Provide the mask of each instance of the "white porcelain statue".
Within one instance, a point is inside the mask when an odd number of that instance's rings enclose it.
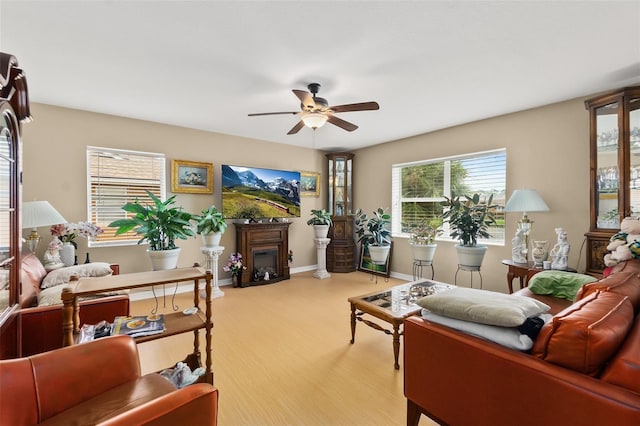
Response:
[[[63,244],[58,238],[59,237],[54,237],[52,241],[49,244],[47,249],[44,254],[44,267],[46,271],[49,271],[61,268],[65,266],[60,257],[59,251]]]
[[[527,263],[527,251],[525,233],[523,229],[518,228],[512,241],[512,261],[516,263]]]
[[[570,250],[570,246],[567,240],[567,235],[566,231],[562,228],[556,228],[555,231],[557,235],[557,242],[552,249],[550,253],[551,265],[552,269],[562,270],[567,269],[568,263],[568,255]]]

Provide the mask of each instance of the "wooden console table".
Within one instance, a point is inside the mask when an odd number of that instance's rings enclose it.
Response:
[[[520,289],[526,287],[530,278],[537,273],[543,271],[544,269],[540,267],[536,267],[532,261],[525,263],[516,263],[509,259],[505,260],[502,260],[502,264],[508,266],[507,279],[509,293],[513,293],[513,287],[512,282],[514,278],[519,278]],[[576,273],[577,272],[575,268],[568,268],[564,271]]]
[[[212,276],[211,272],[199,267],[192,267],[169,270],[134,273],[93,278],[83,278],[63,290],[62,294],[63,306],[63,346],[73,345],[80,330],[78,297],[137,288],[190,281],[194,281],[194,306],[198,308],[198,312],[193,315],[185,315],[181,312],[164,314],[165,331],[160,334],[140,337],[135,339],[137,343],[145,342],[192,331],[194,335],[193,352],[183,360],[192,370],[202,366],[199,345],[199,329],[205,329],[206,354],[205,373],[198,381],[213,384],[213,373],[211,367],[211,332],[213,325],[211,320],[212,312],[211,301],[212,297]],[[200,280],[205,280],[205,309],[204,314],[199,305],[200,300],[198,288]]]

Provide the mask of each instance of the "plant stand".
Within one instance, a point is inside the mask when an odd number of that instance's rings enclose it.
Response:
[[[458,272],[462,270],[462,271],[466,271],[470,272],[471,276],[470,287],[473,288],[473,272],[477,272],[479,276],[480,280],[480,289],[482,289],[482,276],[480,270],[480,266],[474,266],[464,265],[458,264],[458,268],[457,268],[454,280],[455,285],[457,285],[457,280]]]
[[[423,278],[423,267],[427,266],[431,268],[431,280],[435,279],[434,278],[434,270],[433,261],[414,259],[413,262],[413,280],[415,281]]]
[[[314,240],[316,245],[317,253],[317,269],[313,274],[314,278],[323,279],[331,277],[331,274],[328,273],[326,267],[326,251],[327,247],[331,240],[330,238],[316,238]]]
[[[201,252],[206,256],[205,271],[211,271],[213,277],[212,281],[213,285],[211,293],[211,298],[213,299],[225,296],[224,295],[224,292],[220,290],[218,282],[218,263],[219,257],[224,251],[224,246],[219,246],[209,247],[203,246],[205,247],[201,247]],[[203,289],[200,293],[201,297],[205,298],[206,296]]]

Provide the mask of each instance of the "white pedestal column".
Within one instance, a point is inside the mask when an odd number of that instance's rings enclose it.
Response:
[[[220,290],[218,283],[218,264],[219,256],[224,252],[224,246],[219,246],[209,247],[203,246],[205,247],[201,247],[201,251],[206,257],[206,262],[205,269],[211,271],[213,276],[212,299],[218,298],[224,296],[224,292]],[[203,289],[200,294],[204,299],[206,297],[206,293]]]
[[[327,272],[326,267],[326,249],[331,240],[330,238],[320,238],[318,239],[314,239],[316,245],[317,251],[317,268],[313,275],[315,278],[322,279],[329,278],[331,275]]]

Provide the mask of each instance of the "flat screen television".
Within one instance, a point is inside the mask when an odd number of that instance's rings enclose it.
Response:
[[[251,219],[300,217],[300,172],[258,168],[252,167],[228,165],[222,165],[222,210],[225,218],[234,219]]]

